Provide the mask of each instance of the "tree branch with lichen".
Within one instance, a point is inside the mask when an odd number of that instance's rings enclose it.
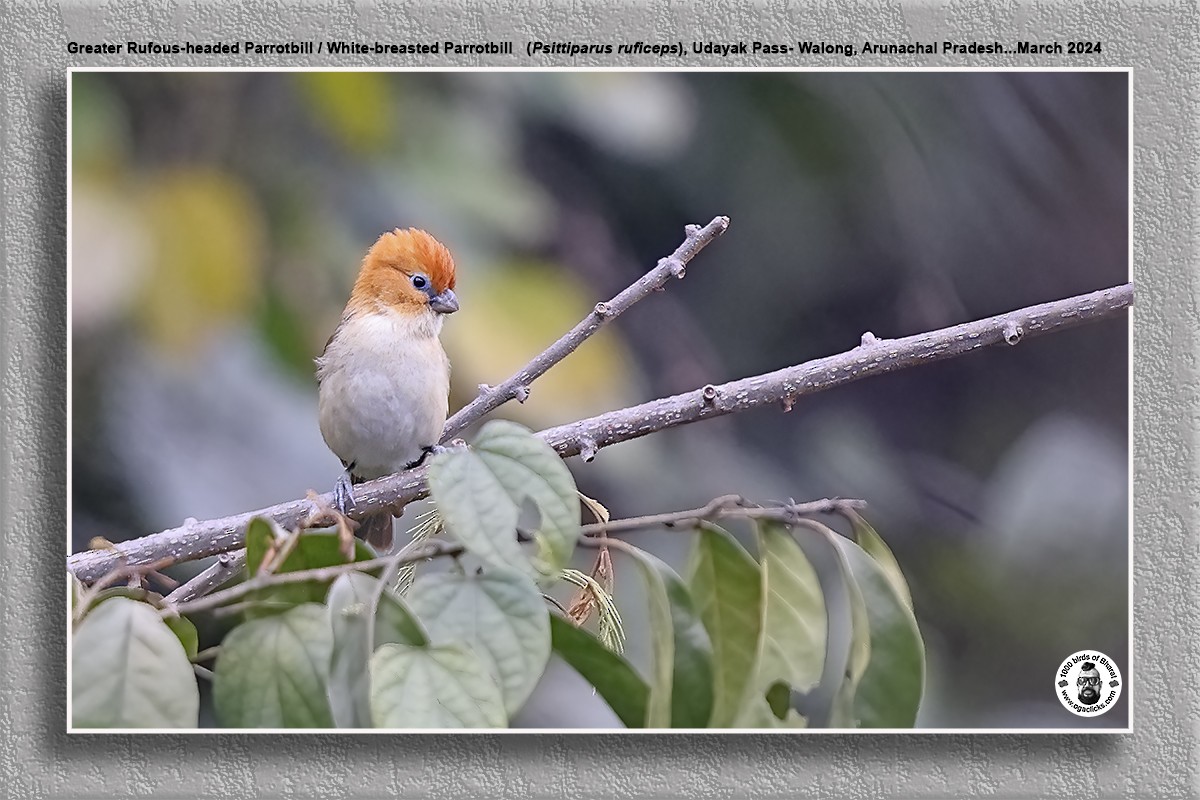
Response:
[[[1116,317],[1133,304],[1133,285],[1124,285],[1025,308],[970,322],[896,339],[880,339],[867,332],[853,350],[722,384],[710,384],[690,391],[543,430],[537,434],[563,458],[578,455],[590,462],[602,448],[685,424],[773,404],[790,411],[797,399],[869,377],[961,356],[981,348],[1001,344],[1014,346],[1026,339]],[[67,568],[85,583],[96,581],[117,567],[145,564],[169,558],[179,563],[242,548],[246,525],[256,516],[268,517],[284,528],[296,528],[314,512],[314,499],[302,499],[232,516],[186,524],[100,550],[84,551],[68,557]],[[448,421],[443,438],[447,438],[508,400],[521,397],[519,390],[567,355],[598,328],[616,305],[618,314],[683,270],[678,268],[726,228],[726,218],[719,217],[703,228],[690,227],[683,246],[610,302],[608,313],[591,315],[510,379],[483,394]],[[425,466],[357,485],[355,505],[349,515],[355,519],[384,510],[399,513],[405,505],[426,495]],[[322,495],[317,502],[330,503],[330,495]]]

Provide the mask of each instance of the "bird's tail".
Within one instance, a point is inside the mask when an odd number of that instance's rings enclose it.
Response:
[[[390,552],[393,541],[393,517],[388,511],[362,517],[355,533],[358,537],[363,539],[381,554]],[[350,476],[351,484],[356,485],[362,483],[366,479],[352,473]]]
[[[385,553],[390,552],[393,541],[393,517],[388,511],[367,516],[360,520],[360,524],[356,533],[375,549],[378,553]]]

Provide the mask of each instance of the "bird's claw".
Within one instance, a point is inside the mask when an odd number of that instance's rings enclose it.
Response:
[[[348,516],[355,503],[352,485],[349,473],[347,470],[341,474],[335,484],[333,492],[333,500],[335,508],[344,516]]]
[[[422,448],[421,454],[417,459],[406,466],[405,469],[413,469],[418,467],[425,463],[429,456],[436,455],[447,452],[453,448],[444,446],[440,444],[433,444]],[[452,440],[452,445],[459,440]]]

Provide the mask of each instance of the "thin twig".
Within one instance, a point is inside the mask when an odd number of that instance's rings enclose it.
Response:
[[[747,505],[745,500],[736,494],[717,498],[700,508],[617,520],[606,523],[595,523],[582,526],[581,531],[584,536],[596,538],[587,542],[587,546],[604,547],[603,538],[599,535],[657,526],[683,529],[705,520],[714,520],[732,517],[750,519],[761,519],[790,522],[806,515],[832,513],[844,508],[862,508],[866,506],[865,501],[857,499],[823,499],[804,503],[775,506]]]
[[[268,587],[312,581],[329,581],[351,572],[363,572],[381,568],[394,571],[398,566],[440,557],[458,557],[466,551],[461,544],[436,539],[424,542],[395,554],[362,561],[283,573],[261,573],[236,586],[185,602],[163,603],[162,616],[169,617],[212,609],[243,598],[249,594]],[[579,543],[588,546],[604,547],[618,540],[600,534],[666,525],[682,529],[691,523],[706,519],[737,517],[793,522],[806,514],[833,512],[840,508],[860,508],[865,506],[865,501],[850,499],[826,499],[804,503],[767,507],[745,505],[741,497],[731,495],[718,498],[702,507],[698,508],[581,526]],[[532,540],[531,535],[520,536],[524,542]],[[251,606],[258,601],[248,601]]]
[[[170,616],[196,612],[216,607],[261,589],[280,585],[311,581],[328,581],[350,572],[371,570],[388,567],[398,560],[395,554],[372,559],[299,571],[280,573],[261,573],[236,586],[185,602],[170,604],[164,602],[163,615]],[[400,563],[412,563],[445,555],[457,555],[463,552],[462,545],[433,539],[399,559]]]
[[[215,645],[199,651],[191,660],[194,662],[199,662],[213,659],[221,652],[221,645]]]
[[[1117,316],[1133,302],[1133,284],[1126,285],[1030,307],[976,321],[893,340],[864,336],[862,344],[849,351],[769,373],[700,389],[541,431],[537,434],[565,458],[585,450],[592,456],[601,448],[692,422],[775,403],[790,411],[796,399],[875,375],[960,356],[986,346],[1017,343],[1042,335]],[[182,562],[243,546],[245,525],[256,516],[269,517],[285,529],[295,528],[312,510],[312,501],[298,500],[251,512],[187,525],[101,549],[70,555],[67,567],[85,584],[109,572],[123,557],[131,564],[144,563],[168,555]],[[356,486],[356,503],[351,515],[355,519],[385,510],[396,512],[427,493],[424,466]]]
[[[175,564],[176,559],[170,555],[147,564],[138,564],[132,565],[119,563],[89,586],[84,591],[79,598],[73,613],[73,619],[77,622],[85,616],[100,593],[120,580],[128,578],[135,578],[139,580],[146,575]]]
[[[549,594],[543,593],[542,596],[544,601],[552,605],[564,615],[567,615],[567,609],[557,600]]]
[[[443,541],[424,538],[419,540],[413,539],[404,547],[395,553],[390,555],[371,594],[366,614],[368,618],[373,618],[385,593],[395,584],[400,571],[406,564],[412,564],[411,556],[423,550],[426,544],[434,544],[440,546],[440,554],[459,555],[463,549],[460,545],[452,552],[448,551]],[[367,626],[367,652],[375,652],[375,633],[374,626]]]
[[[528,398],[531,383],[575,350],[604,325],[665,284],[673,277],[683,279],[688,264],[703,248],[727,230],[730,219],[719,215],[703,227],[687,225],[685,241],[669,256],[660,260],[656,266],[609,301],[600,303],[581,321],[507,380],[495,386],[485,386],[478,396],[449,419],[443,430],[441,441],[445,442],[501,405],[513,399],[523,402]]]
[[[268,610],[283,611],[293,607],[294,602],[283,600],[259,599],[248,599],[211,609],[211,614],[216,618],[226,617],[244,613],[250,611],[257,611]]]
[[[241,549],[234,551],[218,554],[215,562],[188,581],[178,587],[163,599],[168,603],[180,603],[205,595],[222,585],[236,575],[246,563],[246,551]]]

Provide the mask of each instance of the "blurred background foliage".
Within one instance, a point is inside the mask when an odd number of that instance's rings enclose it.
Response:
[[[498,412],[536,429],[614,408],[847,350],[866,332],[896,337],[1123,283],[1129,250],[1127,87],[1125,73],[215,73],[73,73],[71,229],[73,548],[95,535],[118,541],[197,519],[244,511],[330,489],[340,467],[318,434],[313,363],[337,320],[364,251],[384,229],[421,226],[447,243],[458,260],[461,309],[443,334],[454,365],[451,410],[514,371],[601,300],[613,295],[678,246],[685,225],[728,214],[731,230],[694,261],[687,277],[641,303],[535,384],[529,401]],[[800,401],[789,415],[772,408],[690,426],[603,451],[593,464],[569,463],[581,488],[620,516],[691,507],[730,491],[760,500],[836,495],[866,498],[871,521],[894,549],[910,581],[931,662],[921,725],[993,728],[1126,724],[1127,695],[1104,717],[1086,722],[1064,712],[1052,694],[1060,660],[1084,647],[1105,650],[1127,671],[1129,324],[1122,319],[857,383]],[[602,727],[614,718],[581,680],[561,664],[551,668],[518,723]],[[641,585],[627,566],[616,582],[635,664],[647,662]],[[679,567],[686,554],[687,536],[648,533],[634,539]]]

